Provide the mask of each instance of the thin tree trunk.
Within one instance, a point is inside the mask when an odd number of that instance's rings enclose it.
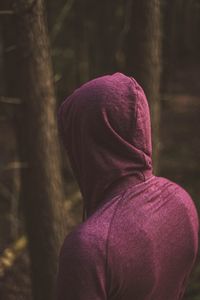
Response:
[[[55,279],[57,270],[58,256],[59,251],[64,235],[64,229],[65,227],[62,214],[62,201],[64,197],[61,180],[60,165],[60,153],[57,140],[57,128],[55,120],[55,108],[56,104],[54,92],[54,86],[46,26],[46,20],[44,14],[43,0],[19,0],[15,2],[16,12],[16,23],[18,34],[19,47],[18,52],[20,59],[18,69],[21,86],[21,97],[23,102],[18,115],[18,121],[17,125],[18,129],[19,149],[20,156],[23,167],[21,171],[22,179],[22,192],[21,196],[24,209],[27,232],[28,236],[32,270],[33,290],[33,295],[35,300],[51,300],[55,299]]]
[[[0,249],[4,250],[4,247],[6,247],[17,238],[18,228],[18,224],[17,220],[18,212],[17,204],[18,204],[16,195],[17,187],[17,175],[18,173],[16,169],[12,171],[6,168],[9,163],[15,160],[16,156],[13,155],[15,148],[15,137],[13,136],[14,132],[12,129],[12,123],[7,114],[9,104],[6,103],[7,98],[5,96],[6,87],[5,70],[5,55],[4,55],[6,46],[4,38],[4,23],[1,19],[0,26],[0,95],[1,115],[2,119],[0,120],[1,124],[0,129],[0,141],[1,157],[2,161],[0,169],[0,199],[1,197],[0,206]]]
[[[160,95],[159,95],[161,64],[161,23],[160,0],[126,0],[128,1],[132,1],[131,29],[128,36],[129,41],[133,41],[128,43],[129,47],[128,52],[127,66],[128,72],[134,76],[144,89],[150,104],[153,136],[153,153],[154,171],[158,172],[159,150],[159,134],[160,112]]]
[[[8,221],[7,214],[8,213],[7,209],[7,205],[4,193],[3,192],[1,187],[0,190],[0,251],[2,252],[7,242],[6,237],[9,235],[9,239],[10,237],[10,236],[8,233],[9,230],[8,229],[10,225]],[[2,25],[0,21],[0,98],[4,93],[4,83],[3,76],[4,64],[3,55],[4,47],[2,33]],[[0,139],[0,145],[3,144]],[[2,166],[0,170],[2,174]],[[2,125],[2,120],[0,120],[1,122],[1,127]],[[4,160],[3,163],[5,163]]]

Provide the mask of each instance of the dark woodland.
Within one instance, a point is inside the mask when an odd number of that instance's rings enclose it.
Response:
[[[83,83],[98,76],[120,72],[133,77],[142,85],[149,101],[151,115],[153,142],[153,162],[156,175],[168,178],[183,186],[191,195],[200,213],[200,137],[199,133],[200,123],[200,40],[199,36],[200,24],[200,0],[176,0],[172,1],[162,0],[103,0],[99,1],[61,0],[54,1],[32,0],[0,0],[0,300],[55,300],[55,283],[59,251],[64,238],[82,219],[82,199],[57,130],[57,110],[59,105],[72,91]],[[183,300],[200,300],[200,251],[185,294]]]

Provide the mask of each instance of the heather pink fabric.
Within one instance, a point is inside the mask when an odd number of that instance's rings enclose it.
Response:
[[[58,113],[58,123],[61,135],[82,194],[86,213],[86,220],[67,236],[61,249],[59,260],[59,270],[57,278],[57,300],[173,300],[182,299],[188,277],[194,264],[197,253],[198,243],[198,216],[192,200],[184,189],[167,179],[154,176],[152,172],[150,119],[148,104],[143,90],[135,80],[120,73],[116,73],[95,79],[85,84],[78,89],[62,103]]]

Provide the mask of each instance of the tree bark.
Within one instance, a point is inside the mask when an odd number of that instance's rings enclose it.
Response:
[[[129,73],[132,74],[141,85],[143,87],[150,105],[153,137],[153,156],[154,172],[158,172],[159,152],[159,134],[160,112],[160,94],[159,96],[161,65],[161,21],[160,0],[126,0],[128,1],[132,1],[132,8],[131,24],[129,33],[127,36],[128,40],[127,43],[129,47],[126,51],[127,53],[127,65],[126,67]]]
[[[64,219],[62,213],[64,196],[62,186],[60,167],[60,153],[57,138],[57,128],[55,120],[55,111],[56,105],[52,69],[44,8],[43,0],[19,0],[15,1],[16,19],[16,23],[18,35],[18,54],[20,59],[18,69],[21,97],[23,102],[18,114],[17,125],[20,159],[23,164],[21,171],[21,179],[22,183],[21,198],[23,205],[27,232],[28,236],[32,270],[33,295],[35,300],[55,299],[55,280],[57,269],[59,249],[63,240],[65,228]]]

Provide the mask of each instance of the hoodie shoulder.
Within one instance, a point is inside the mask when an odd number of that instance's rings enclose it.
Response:
[[[174,201],[178,203],[185,208],[185,212],[186,211],[189,218],[195,228],[199,228],[199,223],[197,209],[193,200],[189,193],[181,186],[178,184],[168,179],[161,177],[156,177],[159,188],[163,191],[163,194],[169,195]]]

